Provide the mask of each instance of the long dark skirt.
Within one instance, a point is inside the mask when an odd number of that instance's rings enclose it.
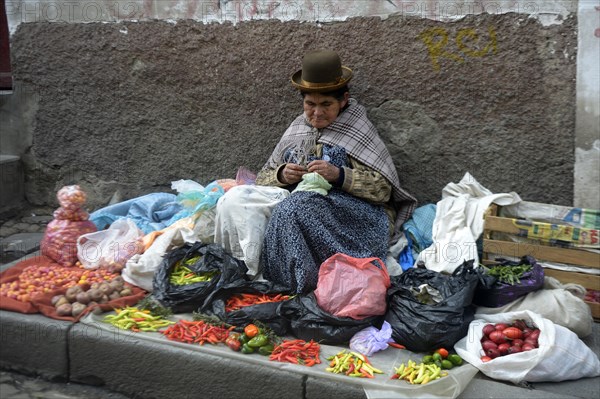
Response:
[[[276,206],[266,230],[262,255],[262,262],[264,266],[264,278],[286,286],[296,293],[308,293],[316,288],[319,268],[323,261],[336,253],[343,253],[357,258],[378,257],[385,261],[388,244],[388,219],[382,206],[374,205],[335,188],[326,196],[312,192],[295,192]]]

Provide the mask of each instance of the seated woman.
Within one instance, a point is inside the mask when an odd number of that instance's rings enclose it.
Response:
[[[353,71],[341,65],[340,57],[334,52],[321,50],[308,53],[304,58],[301,70],[291,75],[292,83],[302,94],[304,111],[287,129],[267,162],[257,176],[255,188],[240,186],[230,190],[217,204],[217,225],[215,240],[248,264],[258,274],[262,268],[264,278],[286,286],[293,292],[305,293],[316,289],[319,267],[324,260],[338,252],[359,258],[378,257],[384,260],[391,241],[395,239],[401,225],[410,215],[417,201],[400,187],[398,176],[390,154],[366,115],[366,110],[349,95],[348,85]],[[261,239],[260,233],[254,232],[253,256],[237,234],[242,224],[243,235],[248,235],[248,226],[254,222],[267,228],[260,246],[255,242]],[[239,216],[244,200],[259,195],[261,206],[260,217],[243,220]]]

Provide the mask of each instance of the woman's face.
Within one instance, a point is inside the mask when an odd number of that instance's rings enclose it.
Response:
[[[324,128],[331,124],[337,117],[343,107],[347,104],[349,96],[347,91],[341,101],[332,96],[327,96],[317,93],[311,93],[305,94],[303,101],[304,113],[312,126],[319,129]]]

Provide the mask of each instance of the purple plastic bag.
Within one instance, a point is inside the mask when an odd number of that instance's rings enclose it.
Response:
[[[542,266],[531,256],[523,256],[519,262],[498,259],[501,263],[497,266],[505,266],[510,265],[514,266],[526,264],[532,265],[531,270],[524,273],[520,279],[520,283],[515,285],[497,281],[492,285],[488,287],[481,285],[477,287],[473,301],[477,306],[492,307],[501,307],[531,292],[536,291],[542,288],[544,283],[544,271]]]
[[[354,335],[351,339],[349,345],[350,349],[356,352],[358,352],[364,355],[369,356],[376,352],[387,348],[389,342],[393,342],[391,325],[386,321],[384,321],[381,330],[380,330],[373,326],[365,328]]]

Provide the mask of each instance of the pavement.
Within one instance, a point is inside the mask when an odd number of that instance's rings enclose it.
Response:
[[[139,398],[186,398],[209,397],[242,398],[296,398],[300,399],[337,398],[353,399],[374,398],[373,393],[366,393],[362,386],[349,382],[326,379],[294,369],[268,367],[236,358],[225,358],[210,352],[198,351],[141,339],[134,334],[117,334],[89,325],[50,319],[38,314],[24,314],[0,310],[0,399],[56,398],[101,398],[116,399]],[[521,386],[491,379],[478,372],[458,398],[462,399],[497,398],[550,399],[600,398],[600,377],[553,383],[537,383]],[[15,255],[34,256],[39,245],[40,232],[28,233],[13,231],[11,235],[1,237],[0,246],[8,255],[2,257],[1,271],[15,264],[22,258]],[[600,357],[600,323],[594,323],[593,334],[582,340]],[[415,391],[408,397],[426,397]],[[39,234],[26,236],[18,234]]]

